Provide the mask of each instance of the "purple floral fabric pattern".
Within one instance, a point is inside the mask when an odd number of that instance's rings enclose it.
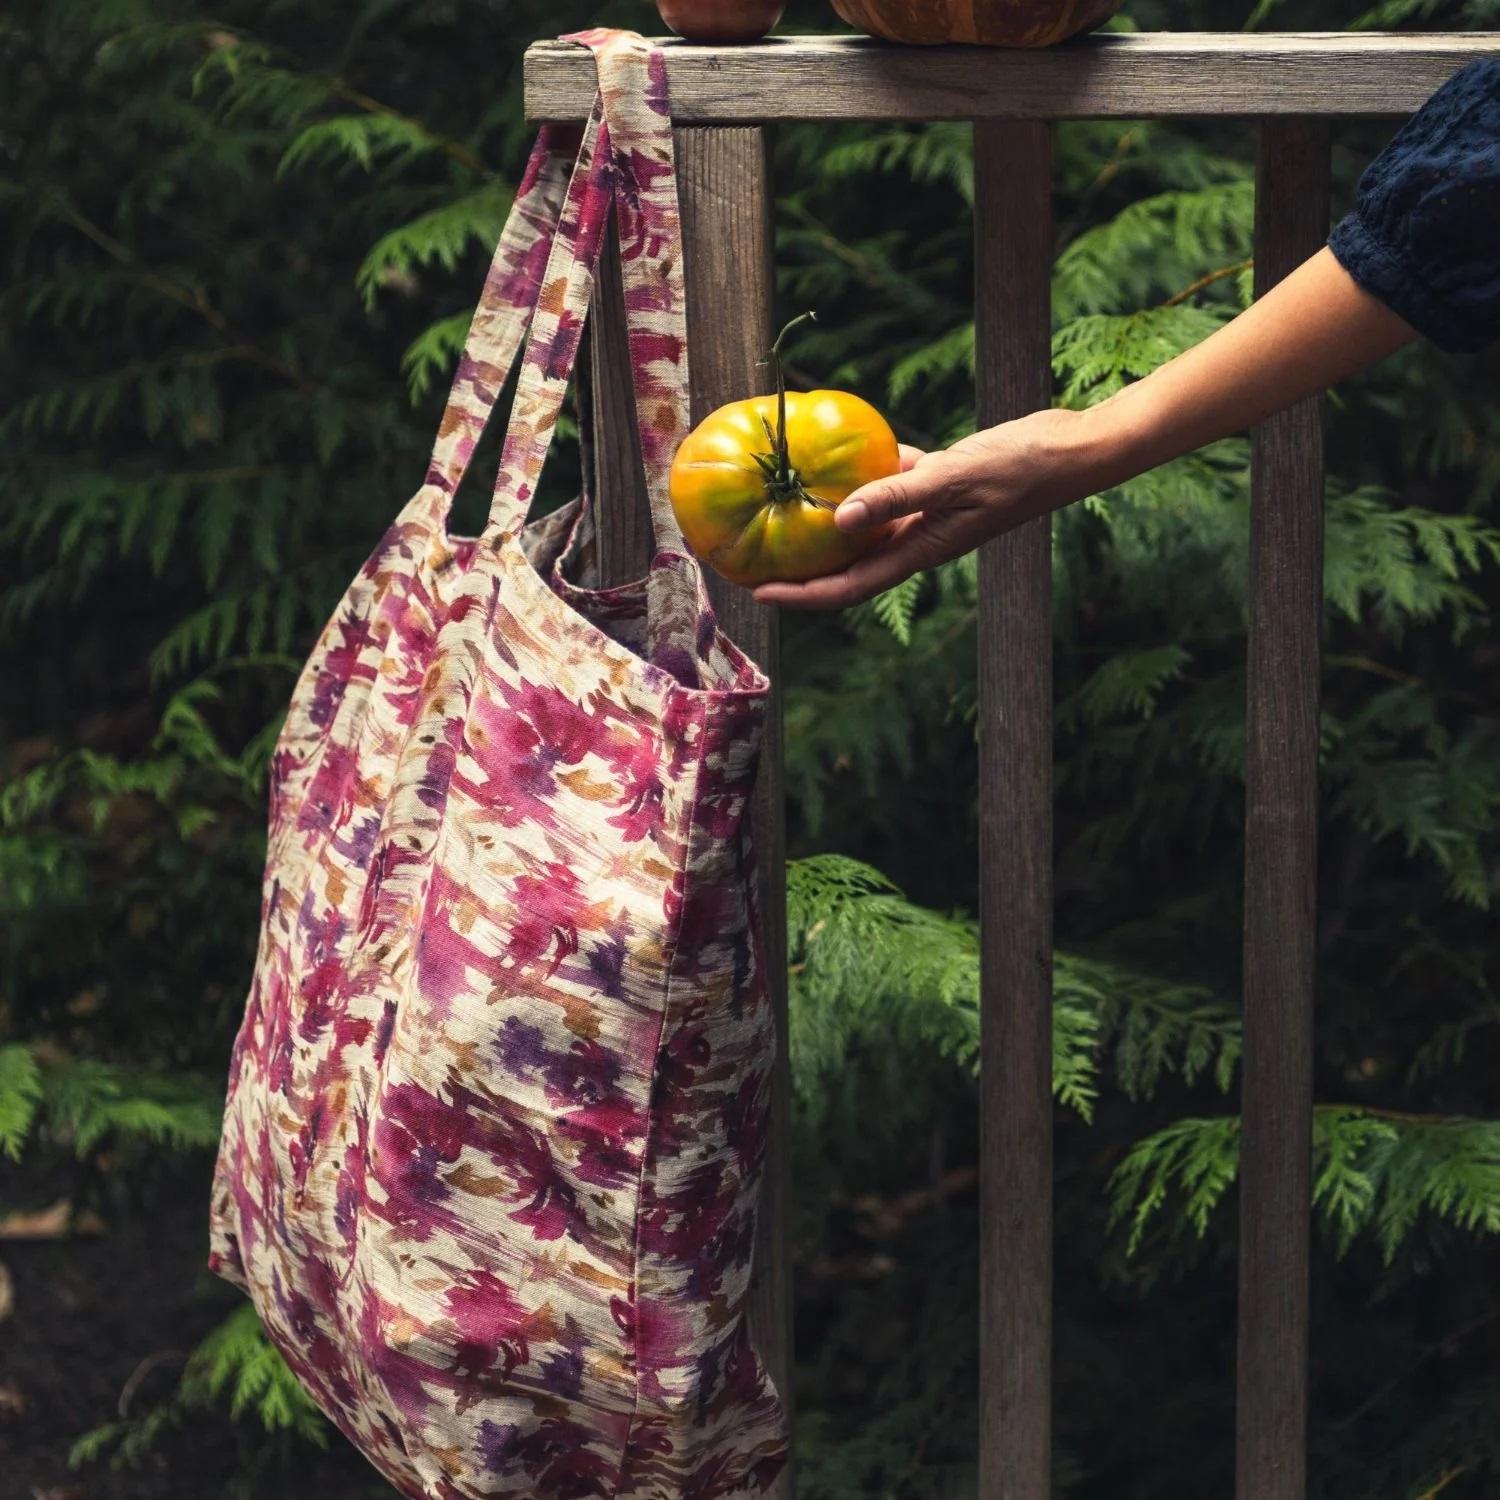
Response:
[[[441,1500],[510,1495],[549,1500],[706,1500],[768,1487],[786,1458],[783,1411],[749,1340],[744,1318],[775,1041],[749,870],[748,816],[767,680],[718,630],[695,562],[683,552],[666,497],[666,468],[688,421],[681,255],[664,66],[635,34],[599,31],[575,38],[596,51],[602,92],[584,132],[544,129],[487,279],[424,483],[352,584],[301,675],[273,761],[260,949],[232,1068],[211,1212],[212,1266],[250,1293],[272,1338],[322,1408],[403,1495]],[[609,591],[587,588],[587,507],[523,525],[578,344],[608,212],[620,222],[636,394],[660,551],[646,579]],[[523,366],[489,525],[479,539],[450,536],[447,510],[516,355]]]

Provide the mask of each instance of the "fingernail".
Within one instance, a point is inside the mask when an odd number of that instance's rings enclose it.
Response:
[[[843,502],[837,509],[835,517],[836,524],[845,529],[857,529],[869,524],[870,517],[868,507],[864,502],[857,500]]]

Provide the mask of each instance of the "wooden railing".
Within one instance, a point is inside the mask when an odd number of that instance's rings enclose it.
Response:
[[[667,45],[688,264],[693,418],[761,388],[774,287],[767,124],[779,120],[972,120],[975,132],[977,418],[990,425],[1051,404],[1049,277],[1052,250],[1049,121],[1070,118],[1244,116],[1258,133],[1255,277],[1259,295],[1323,243],[1328,230],[1328,117],[1410,113],[1467,60],[1500,51],[1500,33],[1445,35],[1104,34],[1044,52],[893,48],[846,38],[796,38],[737,48]],[[1313,398],[1268,420],[1253,434],[1250,566],[1237,1446],[1238,1500],[1301,1500],[1305,1486],[1323,468],[1319,403]],[[981,1192],[981,1495],[984,1500],[1042,1500],[1049,1494],[1051,1377],[1051,714],[1050,525],[1044,518],[987,545],[982,558],[979,623],[980,841],[979,902],[983,929]],[[791,1311],[787,1230],[783,788],[778,713],[762,766],[757,819],[760,876],[782,1036],[774,1141],[751,1304],[758,1340],[783,1391],[790,1391]],[[603,275],[592,333],[594,480],[612,502],[602,509],[606,570],[617,579],[638,575],[649,553],[623,341],[617,269]],[[531,120],[583,120],[594,96],[593,60],[581,48],[540,42],[526,56],[526,112]],[[777,621],[740,590],[716,591],[725,627],[775,675]]]

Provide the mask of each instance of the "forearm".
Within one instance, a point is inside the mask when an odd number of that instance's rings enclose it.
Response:
[[[883,543],[840,574],[796,584],[768,584],[756,591],[761,602],[808,607],[845,607],[1040,515],[1107,489],[1188,451],[1242,429],[1377,360],[1417,336],[1407,324],[1357,285],[1330,252],[1323,250],[1213,336],[1086,412],[1048,408],[980,432],[910,463],[904,473],[867,484],[839,506],[835,519],[841,530],[856,531],[879,525],[892,527]]]
[[[1215,334],[1084,414],[1079,435],[1091,453],[1089,484],[1092,493],[1240,430],[1382,358],[1416,337],[1411,327],[1355,282],[1326,247]]]
[[[1212,337],[1085,412],[1053,407],[979,430],[945,449],[906,460],[904,472],[865,484],[838,507],[834,523],[849,533],[883,528],[879,543],[841,573],[800,583],[767,584],[756,592],[762,603],[827,608],[851,605],[1058,508],[1113,487],[1169,460],[1249,427],[1390,354],[1420,334],[1445,349],[1478,349],[1500,335],[1493,249],[1500,224],[1500,158],[1492,147],[1500,126],[1500,61],[1491,58],[1462,69],[1405,128],[1362,183],[1356,208],[1333,232],[1339,255],[1325,247]]]

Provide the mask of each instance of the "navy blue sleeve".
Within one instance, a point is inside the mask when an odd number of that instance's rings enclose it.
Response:
[[[1354,210],[1336,226],[1328,244],[1354,279],[1430,341],[1450,352],[1476,351],[1500,336],[1500,58],[1479,59],[1459,71],[1414,115],[1366,170],[1359,183]]]

